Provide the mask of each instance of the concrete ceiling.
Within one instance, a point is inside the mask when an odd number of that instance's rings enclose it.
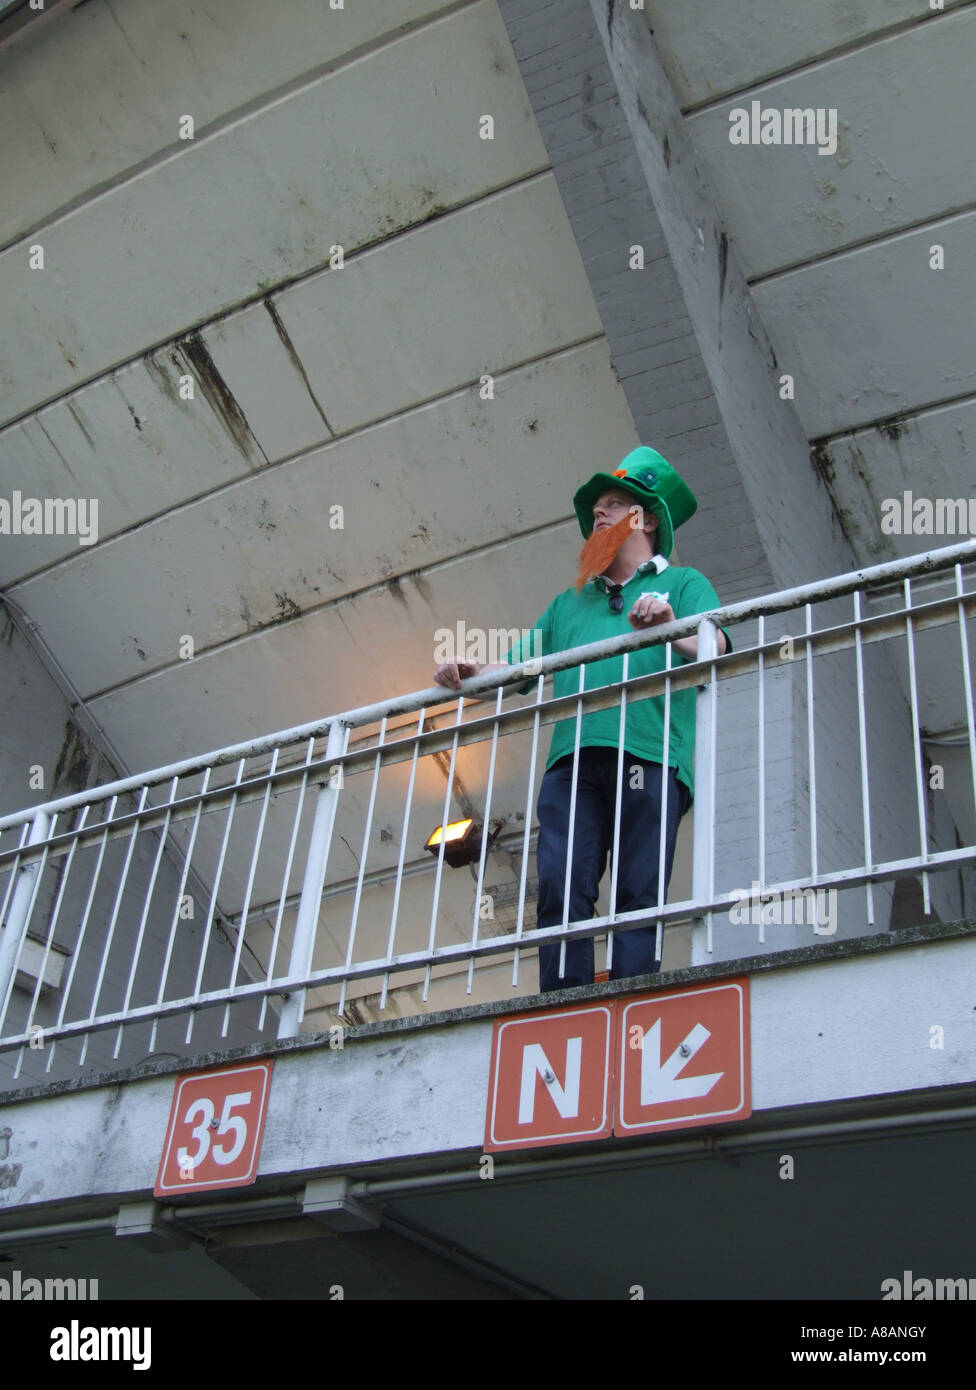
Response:
[[[823,7],[787,0],[770,13],[743,0],[690,0],[678,6],[647,0],[646,18],[687,120],[686,125],[776,352],[779,370],[795,377],[795,404],[858,562],[870,564],[951,542],[952,538],[883,535],[880,503],[911,488],[918,497],[971,496],[976,442],[976,370],[971,349],[976,267],[973,260],[976,153],[960,112],[965,106],[976,13],[970,0],[948,0],[940,12],[907,0],[872,0]],[[837,110],[837,153],[821,155],[816,147],[731,146],[729,112],[757,100],[765,107]],[[931,247],[944,247],[945,270],[930,269]]]
[[[249,29],[247,73],[220,61],[226,36],[209,14],[187,5],[184,18],[134,2],[118,27],[96,6],[89,21],[74,13],[5,53],[22,95],[60,74],[66,93],[47,130],[56,151],[11,170],[18,193],[4,204],[20,225],[44,221],[45,272],[26,273],[24,234],[0,257],[0,291],[9,305],[8,342],[21,348],[2,359],[7,427],[0,435],[0,489],[99,499],[99,544],[82,547],[74,536],[8,537],[0,582],[36,624],[66,675],[133,769],[429,684],[441,625],[529,626],[549,601],[550,572],[571,567],[570,491],[598,458],[618,457],[637,441],[601,335],[600,323],[496,8],[485,3],[450,11],[404,36],[376,9],[321,25],[318,6],[300,5],[276,38],[271,72],[264,67],[266,6],[235,7],[234,29]],[[106,40],[117,77],[115,93],[93,90],[68,51],[78,25],[86,45]],[[162,102],[171,119],[195,110],[197,139],[159,147]],[[437,7],[411,3],[397,10],[400,27],[436,15]],[[478,121],[483,111],[499,113],[496,139],[479,140]],[[126,124],[124,143],[98,134],[105,122]],[[182,45],[195,55],[191,75],[175,62]],[[494,376],[494,399],[481,399],[480,378]],[[199,70],[215,62],[200,105]],[[195,381],[195,399],[180,399],[181,378]],[[182,638],[192,637],[195,660],[180,660]],[[322,267],[341,243],[344,268]],[[95,180],[107,185],[100,198],[82,197]],[[143,91],[143,58],[155,76]]]

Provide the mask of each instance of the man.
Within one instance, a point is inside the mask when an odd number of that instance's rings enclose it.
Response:
[[[677,473],[653,448],[641,447],[631,452],[613,473],[596,473],[573,497],[584,541],[576,586],[557,595],[535,625],[544,655],[718,608],[719,600],[709,581],[695,569],[668,565],[675,529],[696,512],[697,499]],[[665,896],[671,871],[679,821],[692,800],[696,693],[695,688],[671,692],[667,772],[664,776],[664,696],[634,700],[626,708],[616,905],[620,913],[657,905],[662,818],[665,842]],[[581,721],[578,778],[567,921],[592,919],[607,858],[613,847],[620,733],[620,707],[586,713]],[[556,723],[538,802],[538,928],[563,922],[576,718]],[[540,946],[540,988],[542,992],[594,982],[593,938],[566,942],[564,971],[560,973],[560,945]],[[655,926],[614,933],[610,978],[620,979],[659,970]],[[447,663],[434,672],[437,683],[457,690],[462,680],[540,655],[537,647],[524,654],[515,646],[504,665],[484,666],[468,662]],[[630,654],[629,677],[665,670],[665,644],[657,644]],[[621,656],[587,664],[586,690],[622,679]],[[555,697],[579,692],[579,667],[554,673]],[[673,642],[672,667],[697,660],[697,636]],[[730,649],[727,633],[719,631],[718,654]]]

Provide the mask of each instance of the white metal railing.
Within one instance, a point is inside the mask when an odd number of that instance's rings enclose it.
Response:
[[[505,965],[507,986],[526,989],[523,956],[541,943],[609,933],[639,924],[697,921],[706,953],[712,949],[715,915],[728,911],[735,854],[717,858],[726,811],[719,765],[726,739],[720,696],[738,689],[736,736],[743,747],[743,709],[753,702],[749,774],[756,784],[749,905],[773,895],[864,889],[864,922],[874,922],[876,886],[917,874],[929,912],[931,875],[975,862],[976,844],[932,843],[920,702],[932,696],[932,671],[915,659],[920,633],[958,634],[953,668],[940,659],[935,690],[942,699],[951,676],[976,808],[976,750],[967,624],[976,607],[971,575],[976,543],[971,541],[550,656],[465,683],[457,698],[437,686],[213,752],[0,818],[0,1051],[17,1051],[16,1074],[40,1035],[49,1071],[61,1047],[73,1040],[72,1060],[85,1064],[92,1038],[106,1058],[152,1055],[163,1046],[204,1049],[197,1023],[206,1016],[211,1035],[241,1037],[297,1034],[309,996],[329,1017],[342,1018],[367,986],[387,1008],[393,978],[420,990],[397,1009],[425,1007],[433,980],[460,975],[469,994],[479,969]],[[656,698],[667,707],[676,690],[698,687],[692,889],[681,901],[657,904],[628,914],[615,911],[619,843],[613,838],[609,910],[597,918],[536,930],[526,925],[542,725],[576,719],[575,771],[583,713],[619,707],[621,731],[634,699]],[[914,760],[914,843],[879,861],[874,786],[885,763],[869,750],[875,687],[865,669],[866,648],[896,644],[907,656],[905,745]],[[449,821],[457,805],[496,830],[518,885],[512,929],[501,934],[483,927],[488,837],[483,837],[472,909],[445,870],[443,841],[436,859],[424,857],[422,831]],[[823,772],[818,772],[818,701],[835,696],[848,678],[855,705],[859,806],[849,806],[844,832],[861,847],[830,867],[824,864]],[[806,750],[796,750],[791,783],[803,791],[790,844],[808,854],[804,871],[772,872],[771,828],[784,836],[772,795],[768,706],[785,671],[806,702]],[[613,654],[623,656],[622,680],[584,691],[584,666]],[[629,653],[664,642],[665,670],[652,675],[628,676]],[[580,667],[579,693],[557,699],[545,693],[553,671]],[[853,667],[817,686],[817,674],[836,653],[847,653]],[[503,696],[531,678],[536,685],[529,703],[502,708]],[[697,633],[700,651],[694,663],[675,656],[674,641]],[[732,631],[735,650],[715,656],[718,627]],[[789,640],[767,636],[774,616],[797,630]],[[625,754],[622,738],[618,752],[617,809]],[[852,598],[849,615],[835,612],[845,598]]]

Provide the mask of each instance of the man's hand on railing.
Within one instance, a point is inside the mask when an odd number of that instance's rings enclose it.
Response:
[[[670,604],[649,594],[643,594],[637,599],[628,615],[628,620],[633,629],[638,630],[675,621],[675,615]],[[676,640],[673,645],[686,659],[693,661],[697,659],[698,643],[697,635]],[[724,654],[728,644],[724,632],[719,628],[718,635],[718,655]]]
[[[458,661],[444,664],[437,668],[434,674],[435,683],[454,690],[458,690],[462,680],[469,679],[482,674],[508,670],[508,663],[498,663],[490,665],[471,662]]]

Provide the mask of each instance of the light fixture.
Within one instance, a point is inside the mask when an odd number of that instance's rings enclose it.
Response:
[[[444,860],[452,867],[460,867],[472,863],[481,855],[482,828],[471,816],[444,825],[438,826],[428,838],[425,848],[436,857],[439,853],[442,842]]]

